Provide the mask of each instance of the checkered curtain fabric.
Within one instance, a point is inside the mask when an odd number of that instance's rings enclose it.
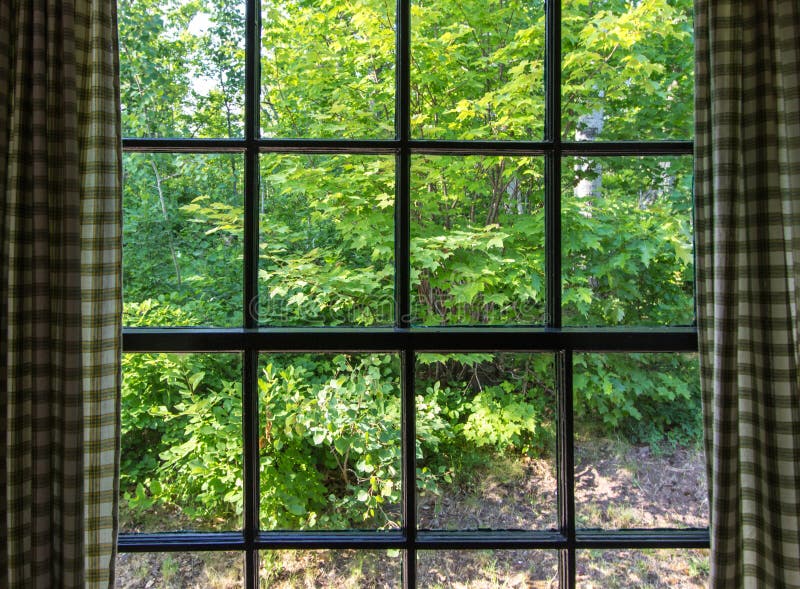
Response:
[[[3,0],[0,4],[0,318],[0,425],[4,433],[0,437],[0,587],[50,588],[59,587],[109,587],[112,583],[115,542],[119,418],[121,283],[121,159],[115,2],[106,0]]]
[[[719,588],[753,587],[774,588],[800,587],[800,335],[800,2],[796,0],[695,0],[696,57],[696,203],[697,303],[711,514],[711,587]]]

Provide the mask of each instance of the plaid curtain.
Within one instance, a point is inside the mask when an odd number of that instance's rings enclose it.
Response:
[[[0,587],[50,588],[59,587],[108,587],[113,585],[118,464],[121,307],[121,154],[115,2],[107,0],[4,0],[0,2],[0,346],[0,422],[2,429],[0,457]]]
[[[696,189],[697,305],[711,516],[711,586],[721,588],[753,587],[776,588],[800,587],[800,327],[800,2],[796,0],[695,0],[696,63]]]

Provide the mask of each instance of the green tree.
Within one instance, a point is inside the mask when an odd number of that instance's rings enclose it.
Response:
[[[388,155],[271,153],[260,156],[258,301],[252,303],[263,325],[391,326],[393,320],[395,159]],[[544,158],[533,156],[442,156],[412,155],[411,276],[413,322],[418,325],[544,325]],[[272,425],[262,448],[262,520],[267,526],[393,525],[399,438],[391,419],[400,409],[391,391],[397,368],[387,359],[299,355],[269,359],[259,376],[262,417]],[[563,317],[567,325],[671,325],[692,323],[691,159],[676,157],[564,157],[561,173]],[[133,153],[125,156],[125,276],[126,324],[140,326],[173,325],[241,326],[244,164],[239,155]],[[543,140],[545,113],[544,2],[515,0],[415,0],[411,5],[411,134],[415,139]],[[395,3],[389,0],[263,0],[260,129],[266,138],[392,138],[395,133]],[[562,4],[562,135],[566,141],[688,139],[692,122],[691,0],[568,0]],[[138,137],[241,137],[244,129],[244,4],[237,0],[120,1],[123,121],[124,133]],[[174,506],[194,496],[196,517],[234,517],[240,501],[235,453],[237,408],[223,401],[239,393],[238,365],[205,358],[131,356],[125,363],[125,486],[132,505],[145,506],[156,499]],[[446,465],[434,458],[449,447],[469,451],[540,452],[553,430],[552,362],[527,358],[465,355],[423,361],[418,376],[418,404],[429,416],[428,446],[420,446],[424,485],[434,486],[449,476]],[[685,356],[611,355],[576,358],[577,416],[623,430],[636,439],[697,436],[695,361]],[[188,445],[209,459],[191,460]],[[197,487],[198,471],[206,474],[207,487]],[[313,422],[331,424],[320,432]]]

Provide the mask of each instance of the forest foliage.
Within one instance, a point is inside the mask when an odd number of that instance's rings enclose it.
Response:
[[[124,155],[124,319],[126,326],[242,326],[245,313],[256,312],[262,326],[389,326],[394,320],[395,159],[393,155],[264,153],[260,156],[258,298],[243,305],[244,159],[242,153],[135,153]],[[263,528],[386,528],[400,524],[400,364],[396,354],[263,354],[259,371],[261,522]],[[544,157],[534,156],[434,155],[415,153],[411,161],[411,323],[420,326],[545,325]],[[566,157],[561,161],[562,311],[564,325],[613,327],[687,325],[693,323],[692,162],[688,156],[582,157]],[[239,525],[242,508],[241,358],[234,354],[128,354],[124,355],[122,490],[131,528],[153,507],[182,515],[194,529],[223,529]],[[543,141],[545,129],[545,11],[541,0],[412,0],[411,134],[414,139]],[[395,3],[389,0],[262,0],[260,122],[262,138],[392,139],[395,135]],[[566,0],[562,7],[561,130],[566,141],[692,139],[692,28],[690,0]],[[123,134],[141,138],[242,138],[244,131],[244,5],[236,0],[119,0]],[[456,355],[419,354],[416,380],[418,485],[432,494],[458,476],[455,456],[483,459],[493,453],[551,455],[556,428],[553,355],[476,353]],[[699,437],[697,366],[692,354],[580,354],[574,358],[575,411],[580,422],[599,431],[620,433],[629,439],[694,443]]]

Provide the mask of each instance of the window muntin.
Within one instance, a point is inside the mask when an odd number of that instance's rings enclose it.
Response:
[[[241,356],[242,529],[226,534],[187,533],[177,537],[124,535],[120,539],[120,550],[243,550],[245,555],[244,585],[255,588],[268,549],[352,547],[390,551],[405,586],[425,585],[425,556],[468,548],[494,551],[500,560],[522,546],[538,555],[559,555],[555,570],[565,588],[580,581],[576,548],[607,547],[624,540],[613,531],[576,530],[573,403],[574,357],[585,352],[691,352],[697,347],[694,327],[640,330],[642,325],[686,325],[692,318],[650,320],[650,314],[619,321],[574,321],[574,325],[600,326],[577,331],[561,328],[571,320],[568,269],[573,257],[563,254],[569,211],[576,198],[569,183],[580,162],[604,160],[609,171],[622,162],[640,162],[645,154],[658,163],[691,155],[690,53],[682,43],[675,50],[673,80],[643,93],[654,99],[652,113],[624,108],[622,100],[642,93],[638,78],[616,80],[618,94],[598,93],[589,80],[581,83],[585,95],[573,100],[576,61],[569,37],[586,2],[553,3],[524,13],[528,26],[517,29],[513,38],[526,42],[531,64],[508,49],[492,56],[508,58],[517,75],[483,102],[467,86],[447,88],[441,100],[425,109],[414,93],[426,74],[439,74],[419,60],[428,46],[443,41],[419,20],[427,5],[362,1],[347,6],[380,12],[379,34],[371,43],[380,64],[370,79],[352,81],[355,70],[329,68],[324,80],[345,83],[314,95],[309,69],[288,77],[296,91],[285,104],[263,98],[274,95],[280,78],[264,74],[280,69],[266,32],[294,8],[329,16],[341,32],[362,27],[332,2],[285,2],[276,14],[272,3],[247,0],[223,15],[224,1],[205,9],[207,23],[190,21],[185,34],[216,30],[214,18],[250,23],[226,37],[235,41],[235,73],[221,76],[229,89],[204,102],[201,95],[213,86],[186,82],[184,71],[164,103],[152,107],[158,121],[137,127],[150,104],[137,99],[129,78],[122,83],[128,154],[151,158],[161,151],[172,154],[233,152],[242,164],[241,209],[215,210],[202,201],[181,203],[195,213],[208,208],[203,237],[236,236],[242,259],[227,251],[228,271],[241,272],[240,308],[234,303],[224,322],[206,318],[181,322],[145,313],[146,320],[128,320],[123,344],[127,352],[233,352]],[[258,390],[262,358],[307,350],[348,355],[394,353],[399,360],[401,475],[400,529],[323,532],[272,530],[259,517],[259,436],[262,431]],[[416,372],[418,354],[501,350],[548,355],[554,363],[557,495],[556,530],[423,530],[416,520],[417,504],[414,440],[421,418],[416,410],[421,382]],[[421,161],[451,162],[448,168],[465,170],[472,161],[488,160],[534,161],[533,174],[541,184],[537,216],[517,248],[533,256],[523,281],[528,287],[543,276],[544,300],[511,331],[497,328],[513,323],[510,315],[440,323],[420,321],[414,311],[414,202]],[[269,162],[308,159],[380,161],[380,190],[372,190],[370,198],[385,209],[379,231],[370,231],[365,243],[386,257],[378,285],[380,313],[286,314],[290,321],[263,318],[260,256],[275,240],[269,235],[270,211],[262,209],[261,189],[281,176]],[[648,530],[626,540],[628,546],[693,547],[709,545],[703,530]],[[318,49],[322,69],[365,45],[366,33],[356,32],[353,41]],[[505,92],[516,84],[530,94],[511,118],[492,117],[490,110],[510,101]],[[496,38],[476,13],[452,30]],[[576,132],[600,112],[605,122],[602,132],[588,138]],[[603,18],[623,17],[629,4],[608,0]],[[690,229],[689,201],[683,191],[677,220]],[[359,214],[342,205],[342,215],[318,216],[324,226]],[[310,211],[339,191],[325,190],[300,211]],[[365,96],[362,109],[341,108],[354,95]],[[166,67],[149,86],[166,86],[171,74]],[[300,101],[303,105],[300,124],[287,124]],[[689,21],[685,14],[675,16],[685,38]],[[380,256],[373,257],[356,270],[372,270]],[[176,116],[161,116],[169,103],[177,104]],[[444,73],[454,80],[468,79],[454,68]],[[128,317],[142,315],[128,297]],[[198,10],[176,2],[168,10]],[[305,327],[327,325],[328,335]],[[318,256],[311,263],[323,267],[328,259]],[[222,329],[198,330],[197,325],[211,325]],[[684,279],[683,299],[692,288]],[[298,43],[281,49],[303,51]],[[476,72],[482,76],[491,69],[482,65]],[[453,125],[462,117],[464,132]],[[131,7],[121,0],[121,12]],[[459,173],[442,173],[459,180]]]

